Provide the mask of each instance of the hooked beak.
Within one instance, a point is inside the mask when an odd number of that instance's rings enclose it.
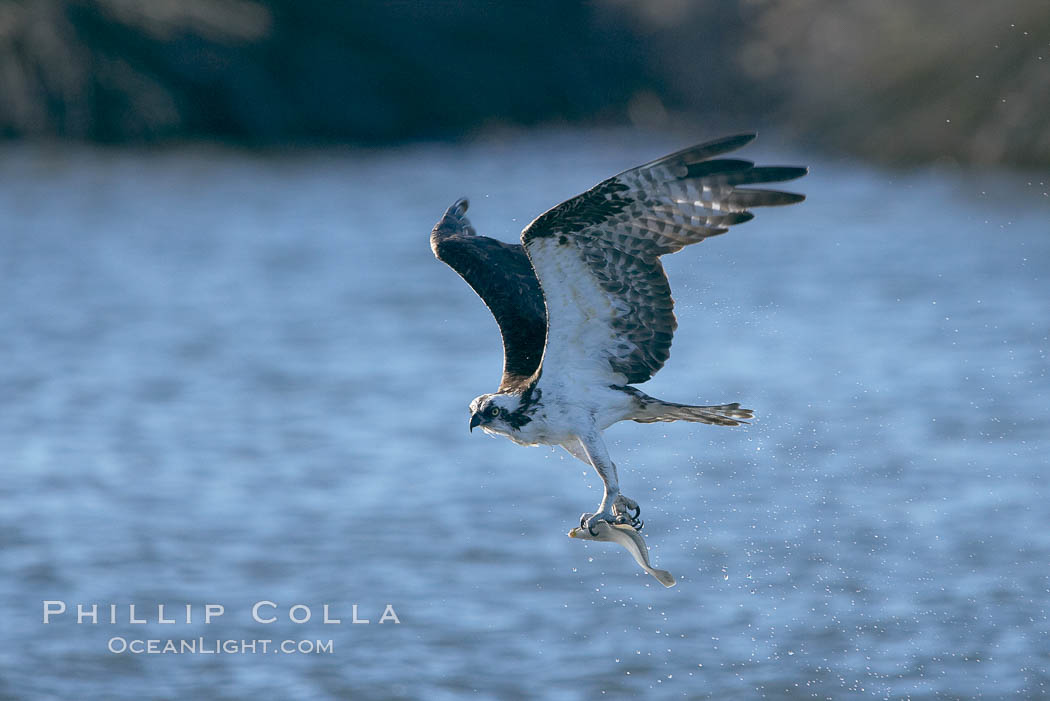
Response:
[[[482,415],[479,413],[474,413],[471,417],[469,424],[470,433],[477,426],[481,423],[482,419]]]

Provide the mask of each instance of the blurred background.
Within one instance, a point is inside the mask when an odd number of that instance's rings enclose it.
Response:
[[[1034,166],[1050,165],[1050,11],[1042,0],[1011,0],[960,7],[949,0],[910,2],[732,0],[700,3],[683,0],[600,0],[589,3],[546,1],[527,5],[484,1],[359,3],[234,0],[4,0],[0,5],[0,133],[12,138],[39,137],[110,143],[149,143],[202,138],[257,146],[324,143],[387,144],[408,140],[457,138],[491,128],[565,124],[630,124],[654,129],[699,120],[712,127],[779,125],[798,143],[895,164],[937,161]]]
[[[232,0],[0,0],[0,646],[0,699],[489,698],[1050,698],[1050,382],[1050,8],[1045,1],[951,2],[601,0],[589,3],[359,3]],[[739,154],[760,163],[809,165],[811,174],[784,187],[809,197],[665,259],[680,324],[669,363],[643,390],[674,402],[741,402],[757,412],[749,427],[619,424],[606,433],[625,493],[641,502],[653,559],[680,582],[665,591],[614,545],[570,540],[565,534],[600,498],[593,472],[561,453],[467,433],[469,400],[496,387],[502,357],[497,327],[472,291],[430,253],[429,230],[456,197],[471,196],[470,218],[480,232],[511,242],[535,215],[612,174],[702,140],[757,129],[761,137]],[[333,640],[332,654],[133,655],[108,652],[110,639]],[[249,613],[256,600],[276,601],[279,622],[262,626]],[[195,609],[192,623],[158,624],[158,606]],[[43,600],[64,600],[72,613],[43,625]],[[75,623],[76,603],[103,607],[100,624]],[[200,617],[205,603],[225,604],[226,616],[206,626]],[[287,621],[293,604],[311,606],[310,623]],[[377,623],[389,603],[402,623]],[[321,623],[325,603],[343,625]],[[129,603],[150,623],[129,624]]]

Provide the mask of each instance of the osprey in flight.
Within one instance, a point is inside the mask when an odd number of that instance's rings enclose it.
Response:
[[[463,198],[450,207],[432,231],[430,244],[436,256],[460,274],[489,307],[501,330],[504,352],[503,374],[497,392],[476,397],[470,404],[470,428],[479,427],[523,445],[559,445],[580,460],[592,465],[604,483],[604,496],[596,512],[582,515],[581,526],[591,530],[601,520],[641,527],[639,504],[620,493],[616,468],[603,442],[602,431],[618,421],[654,422],[683,420],[734,427],[753,414],[736,403],[697,407],[658,400],[631,385],[647,381],[666,363],[676,322],[670,289],[659,257],[727,231],[730,226],[751,220],[751,207],[792,204],[804,200],[804,195],[739,186],[792,180],[808,173],[801,167],[755,167],[751,161],[717,157],[751,142],[755,135],[744,134],[697,145],[614,176],[543,213],[522,231],[520,246],[477,235],[465,215],[469,203]]]

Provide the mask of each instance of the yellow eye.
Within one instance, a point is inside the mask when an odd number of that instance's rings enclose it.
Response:
[[[496,406],[492,406],[489,410],[488,414],[492,417],[497,417],[500,413],[500,408]]]

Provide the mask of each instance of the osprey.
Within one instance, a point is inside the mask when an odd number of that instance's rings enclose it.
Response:
[[[755,134],[743,134],[697,145],[621,173],[541,214],[521,232],[521,246],[478,235],[465,216],[469,201],[461,199],[451,206],[433,229],[430,244],[436,257],[454,269],[486,303],[500,327],[504,352],[503,374],[497,392],[476,397],[470,404],[470,429],[477,427],[520,444],[562,446],[569,454],[592,466],[604,483],[604,495],[596,512],[583,514],[579,523],[593,534],[596,522],[626,523],[640,529],[640,506],[620,492],[616,468],[604,444],[602,431],[618,421],[654,422],[687,421],[735,427],[753,414],[736,403],[697,407],[655,399],[632,386],[649,380],[666,362],[676,324],[669,285],[659,258],[754,218],[749,208],[801,202],[804,195],[739,186],[792,180],[808,173],[803,167],[758,167],[746,160],[717,157],[753,141]]]

